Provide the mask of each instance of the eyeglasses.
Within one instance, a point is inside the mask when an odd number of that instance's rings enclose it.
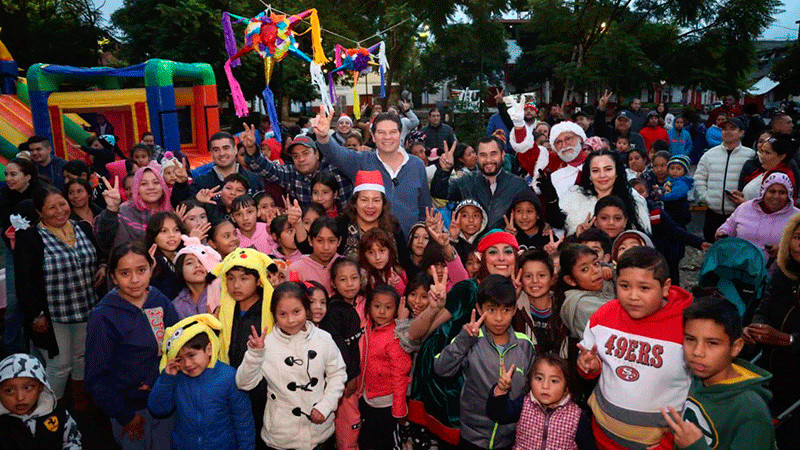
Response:
[[[565,143],[569,145],[570,145],[575,142],[578,137],[577,135],[572,134],[560,139],[555,140],[554,143],[555,146],[558,147]]]

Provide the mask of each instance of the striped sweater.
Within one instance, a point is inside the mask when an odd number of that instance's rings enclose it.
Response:
[[[622,307],[618,299],[604,305],[593,314],[585,330],[582,345],[589,349],[596,345],[598,355],[602,363],[599,382],[588,402],[595,418],[594,428],[599,448],[645,448],[672,440],[667,432],[667,425],[659,411],[671,406],[680,411],[690,388],[689,370],[685,362],[682,347],[683,337],[682,314],[684,309],[692,303],[692,296],[687,291],[672,285],[667,298],[667,304],[650,316],[637,320],[632,319]],[[589,374],[581,373],[583,377],[590,378]]]

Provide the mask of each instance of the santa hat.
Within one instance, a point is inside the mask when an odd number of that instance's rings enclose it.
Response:
[[[512,247],[517,251],[519,251],[519,245],[514,235],[499,229],[495,229],[488,232],[479,242],[477,248],[478,252],[482,253],[487,249],[498,244],[506,244]]]
[[[566,132],[571,132],[575,134],[580,137],[582,142],[588,139],[582,127],[577,124],[573,122],[563,121],[556,124],[551,128],[549,136],[549,141],[552,148],[555,148],[555,142],[560,135]]]
[[[340,122],[346,121],[350,123],[352,126],[353,122],[352,119],[347,115],[343,113],[339,118],[337,122],[338,123],[342,123]]]
[[[380,172],[376,170],[372,171],[357,171],[355,179],[355,186],[353,192],[354,194],[362,191],[369,190],[378,191],[384,194],[386,193],[383,182],[383,178]]]
[[[161,164],[162,174],[167,168],[172,167],[182,167],[181,162],[174,156],[172,152],[167,151],[162,159]]]
[[[184,246],[181,250],[178,251],[173,262],[174,264],[180,256],[186,254],[190,254],[196,256],[200,262],[206,269],[209,273],[221,262],[222,258],[220,254],[217,251],[210,247],[202,244],[199,238],[182,235],[181,238],[183,240]]]
[[[199,314],[185,318],[174,325],[166,329],[164,334],[162,359],[160,360],[159,370],[163,370],[166,366],[168,362],[176,357],[178,353],[189,340],[198,335],[203,333],[207,334],[212,348],[211,356],[208,367],[213,368],[218,360],[219,346],[219,341],[218,334],[222,328],[222,324],[217,318],[210,314]]]

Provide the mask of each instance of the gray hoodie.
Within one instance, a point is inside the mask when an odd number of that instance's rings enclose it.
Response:
[[[52,415],[57,418],[58,413],[56,409],[57,399],[46,378],[44,367],[39,360],[29,355],[19,353],[7,357],[0,362],[0,386],[4,381],[16,378],[25,377],[36,379],[44,386],[38,400],[36,407],[30,415],[19,415],[11,413],[5,405],[0,402],[0,415],[7,415],[21,420],[30,431],[36,440],[37,424],[43,416]],[[73,450],[82,448],[81,435],[74,420],[65,409],[64,412],[66,419],[63,428],[63,449]],[[6,436],[12,443],[6,441],[3,445],[14,445],[13,436]],[[58,419],[54,420],[55,425],[45,423],[48,429],[52,426],[58,426]]]

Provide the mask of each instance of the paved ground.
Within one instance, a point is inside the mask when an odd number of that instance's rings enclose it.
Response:
[[[696,285],[700,267],[704,256],[704,252],[695,248],[686,246],[686,254],[680,264],[681,276],[681,287],[690,291]],[[702,230],[704,219],[704,212],[694,212],[692,221],[688,227],[689,231],[699,236],[702,236]]]

